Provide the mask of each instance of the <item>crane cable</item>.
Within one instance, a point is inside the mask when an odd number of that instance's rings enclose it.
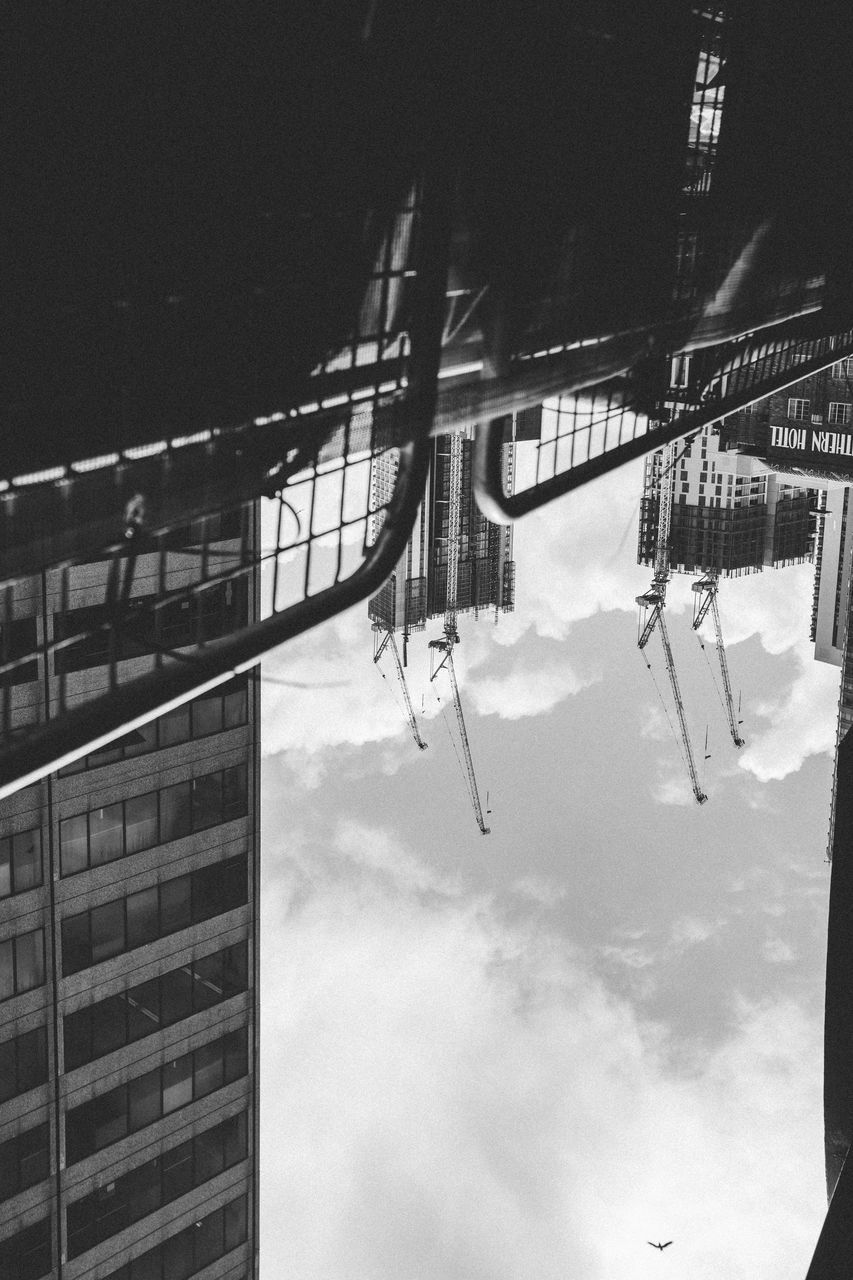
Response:
[[[706,647],[697,630],[696,634],[715,688],[721,708],[728,719],[728,711],[718,682],[712,665],[708,656]]]
[[[683,746],[679,736],[676,732],[667,706],[650,662],[647,657],[644,650],[637,649],[639,654],[651,676],[668,724],[685,768],[688,769],[688,763],[684,753]]]
[[[459,769],[464,781],[465,787],[473,804],[474,798],[471,792],[470,780],[465,769],[461,758],[459,752],[456,740],[451,729],[446,708],[435,690],[436,701],[441,709],[442,718],[450,740]]]

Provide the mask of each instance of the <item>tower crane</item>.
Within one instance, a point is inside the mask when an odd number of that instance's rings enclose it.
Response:
[[[422,738],[419,731],[406,680],[401,659],[392,628],[385,629],[378,623],[373,623],[373,630],[375,634],[374,645],[374,663],[378,664],[385,650],[389,648],[393,656],[396,672],[402,691],[405,704],[407,720],[416,744],[420,750],[426,750],[428,745]],[[384,631],[381,642],[377,634]]]
[[[699,782],[673,656],[664,616],[667,586],[670,576],[670,534],[673,488],[672,473],[675,461],[674,442],[662,447],[659,508],[654,575],[649,591],[635,599],[640,608],[638,647],[643,651],[656,628],[659,630],[667,669],[677,713],[686,762],[695,799],[701,805],[708,799]]]
[[[447,582],[443,637],[429,642],[429,649],[444,655],[431,672],[430,681],[434,681],[442,669],[446,666],[450,677],[452,695],[463,752],[468,789],[478,826],[483,836],[491,833],[485,824],[453,660],[453,649],[460,641],[457,629],[457,608],[463,450],[464,432],[455,432],[450,435],[449,472],[449,486],[446,541],[447,559]]]
[[[744,739],[740,736],[737,719],[735,713],[727,660],[722,632],[717,596],[719,581],[716,572],[709,572],[691,586],[695,594],[694,607],[693,629],[697,631],[710,610],[712,616],[715,630],[716,644],[724,690],[725,707],[732,739],[737,748],[744,746]]]

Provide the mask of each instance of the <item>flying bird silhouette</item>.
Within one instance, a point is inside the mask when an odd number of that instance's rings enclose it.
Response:
[[[648,1241],[647,1243],[653,1247],[658,1249],[662,1251],[674,1242],[670,1240],[670,1241],[663,1243],[656,1243]]]

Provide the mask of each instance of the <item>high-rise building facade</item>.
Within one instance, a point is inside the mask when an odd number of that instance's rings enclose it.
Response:
[[[386,629],[407,633],[424,629],[427,619],[442,616],[447,606],[447,569],[450,538],[451,482],[451,435],[444,435],[434,440],[427,492],[405,552],[391,578],[368,603],[370,620]],[[512,527],[494,525],[481,514],[474,496],[472,479],[474,430],[463,432],[459,488],[455,498],[459,512],[456,610],[461,613],[490,609],[507,612],[514,608],[515,588]],[[377,503],[385,501],[393,488],[395,476],[393,457],[384,456],[374,462],[373,482]],[[507,477],[511,471],[515,444],[504,444],[504,470]]]
[[[670,564],[674,571],[686,573],[715,573],[726,578],[813,559],[816,531],[814,495],[805,487],[780,478],[755,458],[724,450],[718,431],[706,426],[692,441],[676,447],[674,470],[664,478],[660,450],[646,457],[638,546],[638,563],[655,564],[661,485],[668,482],[673,488],[670,527]]]
[[[197,1275],[203,1280],[246,1280],[257,1275],[258,967],[257,913],[259,712],[257,679],[250,674],[216,689],[3,802],[0,811],[0,1275],[5,1280],[170,1280]],[[120,680],[156,664],[158,650],[187,644],[178,614],[161,622],[157,639],[130,624],[119,638],[105,630],[12,672],[14,718],[21,722],[55,702],[57,683],[64,680],[68,701],[93,695],[107,681],[105,646],[111,647]],[[100,609],[109,560],[77,566],[64,599],[50,571],[16,586],[15,623],[47,640],[74,632],[73,621]],[[249,619],[256,606],[250,591],[224,590],[207,601],[211,626]],[[177,545],[168,572],[174,582],[199,573],[191,545]],[[136,573],[135,599],[157,590],[142,564]],[[225,527],[212,552],[227,560],[237,544]]]

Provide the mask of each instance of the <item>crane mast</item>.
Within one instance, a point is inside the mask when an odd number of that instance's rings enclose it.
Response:
[[[692,588],[695,593],[693,629],[697,631],[710,610],[713,619],[717,651],[723,683],[725,707],[731,736],[735,746],[740,749],[744,744],[744,739],[739,735],[737,718],[735,714],[728,666],[723,637],[717,597],[719,583],[716,573],[708,573],[700,580],[692,584]]]
[[[649,591],[635,600],[641,608],[638,641],[638,648],[643,651],[655,630],[659,628],[666,665],[677,713],[686,762],[695,799],[701,805],[708,799],[700,785],[688,729],[673,655],[664,617],[667,585],[670,577],[670,530],[674,480],[672,475],[675,459],[675,448],[672,442],[661,449],[660,491],[654,577]]]
[[[428,744],[422,739],[418,727],[406,680],[400,655],[392,629],[385,630],[377,622],[372,629],[377,633],[384,630],[383,639],[375,644],[374,663],[378,663],[386,648],[390,648],[394,660],[396,672],[402,691],[405,704],[407,720],[415,742],[420,750],[428,749]]]
[[[448,501],[446,535],[447,567],[447,581],[443,638],[429,643],[430,649],[444,655],[430,676],[431,681],[435,680],[442,668],[446,666],[449,673],[453,700],[462,747],[469,793],[479,829],[484,836],[490,834],[490,829],[485,824],[453,660],[453,649],[459,642],[457,626],[458,567],[460,550],[461,500],[464,432],[455,432],[449,436]]]

